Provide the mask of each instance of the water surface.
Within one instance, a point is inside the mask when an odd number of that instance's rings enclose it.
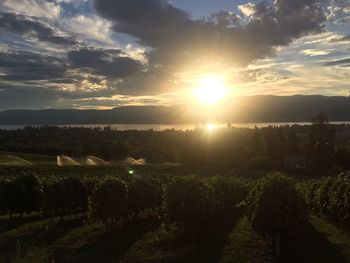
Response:
[[[51,125],[49,126],[66,127],[93,128],[99,128],[112,127],[110,128],[123,131],[128,130],[151,130],[160,131],[172,129],[185,131],[186,130],[192,130],[199,127],[202,127],[210,129],[214,129],[227,127],[227,123],[216,123],[214,124],[204,124],[200,125],[188,124],[98,124],[94,125],[90,124],[63,125]],[[271,126],[301,125],[310,125],[310,122],[267,122],[263,123],[231,123],[231,127],[252,128],[256,127],[261,128]],[[26,127],[40,127],[37,125],[0,125],[0,129],[7,130],[11,130],[22,129]],[[330,122],[333,124],[350,124],[350,121],[342,121],[340,122]]]

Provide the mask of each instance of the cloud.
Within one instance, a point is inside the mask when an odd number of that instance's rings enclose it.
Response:
[[[334,50],[346,49],[344,45],[350,41],[349,36],[344,35],[350,2],[346,0],[268,0],[261,3],[254,1],[238,6],[238,15],[228,11],[220,11],[201,19],[195,18],[185,11],[178,8],[168,0],[0,0],[0,108],[39,107],[106,106],[112,107],[119,103],[123,104],[137,96],[148,95],[149,99],[141,100],[140,96],[138,102],[152,104],[151,99],[160,94],[176,94],[181,101],[192,77],[208,71],[236,75],[229,85],[245,94],[256,89],[261,93],[271,92],[276,94],[291,93],[325,92],[314,84],[319,81],[330,90],[334,87],[334,93],[339,92],[338,83],[347,88],[349,60],[341,57],[345,52],[334,52],[337,60],[321,61],[314,59],[307,59],[299,53],[309,56],[327,55]],[[334,14],[333,22],[325,29],[326,14]],[[291,61],[303,66],[293,69],[287,66]],[[259,64],[264,70],[250,70]],[[313,71],[315,67],[322,73],[317,74]],[[234,66],[246,67],[237,70]],[[329,9],[324,8],[331,2]]]
[[[31,37],[35,37],[39,40],[44,42],[48,42],[59,45],[73,45],[76,43],[71,37],[58,35],[54,31],[51,27],[39,21],[32,18],[17,14],[11,13],[0,13],[0,29],[19,34],[23,35],[27,35]]]
[[[122,0],[104,0],[100,1],[95,1],[95,7],[98,13],[102,15],[102,16],[115,22],[114,30],[118,32],[129,34],[137,38],[145,44],[150,46],[159,45],[163,38],[170,37],[168,32],[173,32],[189,20],[189,15],[185,12],[174,7],[165,0],[138,0],[134,1]]]
[[[235,27],[240,26],[240,17],[236,14],[229,11],[224,11],[222,10],[218,12],[213,14],[210,16],[210,20],[215,22],[218,26],[219,27],[225,28],[228,27]]]
[[[43,80],[53,80],[57,78],[62,78],[66,70],[65,64],[59,59],[53,57],[32,53],[20,51],[9,51],[5,52],[0,52],[0,69],[4,74],[0,78],[1,80],[10,81],[20,81]]]
[[[336,24],[341,25],[346,24],[350,24],[350,16],[346,16],[346,17],[341,18],[335,21]]]
[[[70,32],[73,35],[85,42],[92,42],[97,43],[99,42],[113,44],[113,40],[111,39],[110,32],[110,22],[97,16],[88,15],[80,14],[64,19],[61,24],[65,29],[65,30]]]
[[[79,5],[87,3],[90,0],[56,0],[57,3],[60,3],[71,4],[75,6],[79,6]]]
[[[329,3],[330,1],[328,8],[328,14],[327,19],[332,21],[333,20],[339,16],[339,15],[350,14],[350,2],[347,0],[330,0]]]
[[[60,15],[61,11],[60,5],[56,4],[55,2],[43,0],[1,0],[0,5],[2,11],[13,12],[17,14],[24,14],[28,16],[40,17],[51,18],[56,18]]]
[[[277,46],[287,46],[293,40],[309,34],[322,32],[324,28],[325,16],[322,8],[316,0],[279,0],[272,3],[264,2],[257,4],[249,3],[250,17],[249,21],[246,25],[239,27],[223,26],[216,21],[200,20],[194,20],[185,12],[175,7],[165,0],[95,0],[94,4],[98,13],[103,17],[110,20],[114,23],[113,29],[117,32],[133,36],[141,43],[154,49],[149,55],[151,63],[165,65],[170,63],[185,64],[196,62],[205,63],[203,60],[236,64],[244,66],[258,59],[273,55]]]
[[[255,8],[255,4],[252,4],[250,1],[249,3],[241,5],[238,6],[238,10],[240,10],[244,15],[248,17],[252,16],[255,12],[256,11]]]
[[[350,42],[350,35],[345,35],[347,36],[335,37],[337,38],[333,38],[328,42]]]
[[[88,47],[74,50],[68,52],[68,58],[71,62],[73,66],[80,69],[84,69],[92,73],[100,75],[107,76],[111,78],[122,78],[139,72],[143,69],[143,65],[140,62],[129,57],[120,49],[103,49]]]
[[[333,49],[325,50],[309,49],[304,49],[306,50],[302,50],[300,53],[305,55],[308,56],[324,56],[330,54],[330,53],[335,50],[331,50]]]
[[[13,109],[30,109],[37,108],[35,109],[45,108],[49,105],[52,107],[58,106],[61,97],[57,90],[49,89],[47,87],[39,86],[29,86],[10,85],[6,84],[6,86],[0,83],[0,110]]]
[[[323,66],[337,66],[346,67],[350,67],[350,58],[348,58],[344,59],[336,60],[332,61],[328,61],[323,63]]]

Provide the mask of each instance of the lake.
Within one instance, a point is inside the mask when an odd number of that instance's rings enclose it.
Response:
[[[160,131],[172,129],[185,131],[186,130],[192,130],[198,127],[202,127],[207,128],[210,130],[227,127],[227,123],[215,123],[211,124],[203,124],[199,125],[189,124],[98,124],[94,125],[90,124],[63,125],[50,125],[48,126],[67,127],[92,128],[101,127],[99,128],[112,127],[110,128],[123,131],[128,130],[151,130]],[[310,125],[310,122],[268,122],[264,123],[231,123],[231,127],[252,128],[257,127],[259,128],[271,126],[299,125]],[[11,130],[22,129],[26,127],[38,127],[41,125],[0,125],[0,129],[7,130]],[[350,124],[350,121],[341,121],[339,122],[330,122],[333,124]]]

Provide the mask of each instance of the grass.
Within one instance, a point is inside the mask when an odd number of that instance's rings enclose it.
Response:
[[[350,241],[345,239],[341,232],[332,225],[321,219],[311,215],[310,221],[308,224],[298,227],[283,237],[281,249],[281,261],[287,263],[301,262],[314,263],[350,263],[350,258],[344,253]]]
[[[255,263],[272,262],[272,253],[269,246],[251,227],[247,218],[242,216],[226,239],[211,240],[211,242],[196,245],[183,239],[178,228],[174,225],[159,225],[160,221],[155,218],[143,218],[127,223],[123,227],[115,226],[111,227],[98,223],[84,225],[80,222],[69,221],[62,224],[47,219],[34,222],[25,223],[3,233],[0,237],[0,262],[7,262],[24,263],[31,262],[40,263],[55,260],[55,262],[117,262],[128,263],[186,262]],[[305,227],[286,239],[284,244],[282,262],[337,263],[350,263],[350,239],[341,231],[324,219],[312,215],[310,219],[310,225]]]
[[[25,257],[33,261],[39,258],[48,258],[57,262],[118,262],[124,255],[132,244],[135,242],[147,232],[159,225],[159,220],[154,218],[147,219],[140,219],[127,223],[122,227],[117,225],[113,226],[108,226],[101,223],[94,223],[78,227],[73,229],[54,241],[37,247],[32,247],[29,252]]]
[[[176,258],[176,252],[170,253],[167,250],[171,247],[172,243],[178,236],[179,230],[175,225],[166,226],[162,225],[155,230],[148,232],[130,247],[125,256],[121,261],[121,263],[138,262],[138,263],[155,262],[166,262],[165,258],[175,256]]]
[[[58,222],[58,217],[53,219],[47,219],[39,220],[32,222],[29,221],[19,225],[14,226],[12,229],[2,233],[0,237],[0,262],[5,261],[5,259],[14,258],[18,258],[22,255],[26,255],[28,251],[32,250],[33,247],[43,246],[41,245],[47,244],[65,235],[65,234],[83,223],[81,219],[76,221],[71,219],[67,221],[63,222]],[[20,254],[18,249],[20,246]]]
[[[251,226],[246,217],[242,217],[235,227],[231,234],[229,235],[227,243],[225,247],[222,255],[219,262],[222,263],[236,263],[259,262],[271,262],[271,252],[269,248],[265,242],[255,233]]]
[[[223,252],[227,238],[227,233],[218,234],[207,240],[201,240],[193,243],[188,237],[181,232],[176,225],[165,225],[160,226],[159,228],[146,234],[130,248],[121,262],[125,263],[134,262],[142,263],[175,262],[199,262],[203,263],[218,262]],[[233,225],[238,222],[237,221],[233,221]]]
[[[96,223],[75,228],[70,231],[66,232],[63,236],[57,239],[52,242],[48,242],[42,245],[43,246],[32,247],[29,251],[25,256],[26,259],[33,261],[39,258],[44,258],[53,259],[56,255],[65,251],[73,250],[78,248],[82,246],[87,242],[88,242],[89,238],[102,234],[106,231],[106,227],[102,224]]]
[[[312,215],[311,219],[311,223],[316,230],[320,233],[322,233],[326,240],[332,244],[338,249],[339,249],[347,260],[347,262],[350,262],[350,237],[348,237],[341,231],[332,224],[321,218]]]
[[[205,243],[194,245],[182,238],[177,227],[173,225],[169,226],[161,225],[159,220],[154,218],[142,219],[128,223],[123,228],[106,226],[98,223],[84,225],[82,221],[69,220],[63,224],[47,219],[40,219],[37,214],[30,217],[8,219],[8,216],[0,217],[0,262],[27,262],[48,262],[53,259],[57,262],[121,262],[125,263],[168,262],[187,262],[254,263],[263,263],[272,261],[271,251],[268,245],[251,227],[246,217],[240,218],[230,234]],[[284,262],[333,263],[350,263],[350,239],[341,231],[324,219],[312,215],[309,225],[299,230],[285,240],[283,255]],[[23,168],[19,167],[0,167],[0,175],[15,176],[19,171],[32,172],[40,176],[62,176],[74,174],[87,176],[106,175],[126,175],[126,167],[113,165],[100,167],[59,167],[46,165],[34,165]],[[146,167],[135,167],[135,171],[139,171],[143,173],[158,173],[163,176],[162,167],[144,166]],[[179,173],[179,167],[169,167]],[[169,175],[169,171],[163,174]]]

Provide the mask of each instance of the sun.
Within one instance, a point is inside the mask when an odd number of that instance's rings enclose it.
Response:
[[[197,85],[197,86],[193,91],[193,95],[197,98],[200,103],[207,105],[212,105],[224,99],[228,94],[228,89],[223,83],[222,79],[218,76],[214,75],[209,75],[211,76],[206,76],[199,79]]]

